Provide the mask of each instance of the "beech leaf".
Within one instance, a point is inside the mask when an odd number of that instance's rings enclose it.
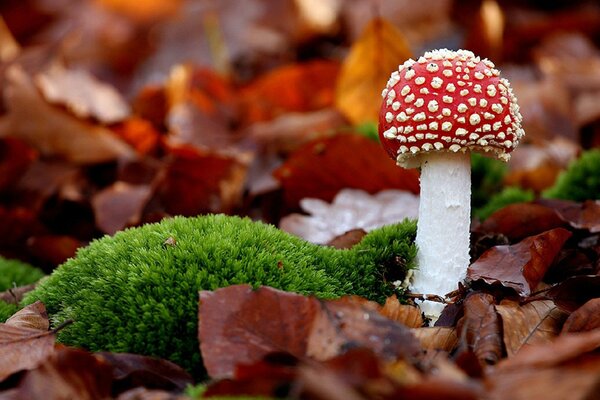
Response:
[[[348,299],[326,301],[265,287],[254,290],[249,285],[236,285],[212,291],[201,291],[199,311],[199,338],[204,365],[212,378],[233,376],[236,365],[255,363],[271,352],[286,352],[300,359],[309,357],[319,360],[329,359],[342,353],[350,347],[367,347],[384,358],[414,357],[419,351],[418,343],[407,328],[384,317],[367,305]]]
[[[565,313],[556,307],[554,303],[548,300],[542,301],[533,301],[521,306],[517,302],[509,300],[503,300],[500,304],[495,306],[502,319],[505,349],[509,357],[519,353],[524,348],[536,344],[543,344],[549,342],[559,334],[562,325],[566,317]]]
[[[424,322],[421,311],[418,307],[400,303],[395,295],[394,295],[386,299],[386,301],[380,312],[384,316],[394,321],[401,323],[410,328],[418,328],[422,327]]]
[[[40,301],[36,301],[20,310],[5,321],[5,324],[12,326],[21,328],[34,329],[41,331],[48,331],[50,326],[47,312],[44,305]]]
[[[567,279],[555,286],[549,289],[546,295],[555,302],[558,307],[566,311],[572,312],[579,308],[589,300],[598,296],[600,292],[600,275],[584,275],[582,276],[574,276]]]
[[[495,246],[487,251],[477,260],[469,266],[467,275],[470,280],[482,280],[489,284],[498,283],[506,287],[514,288],[520,296],[528,296],[541,281],[566,241],[572,234],[564,228],[556,228],[535,236],[529,237],[514,245]]]
[[[397,70],[398,66],[408,59],[412,54],[406,40],[400,31],[394,25],[382,18],[374,18],[365,28],[359,39],[354,43],[344,63],[337,83],[335,104],[353,124],[357,124],[370,121],[377,121],[381,102],[381,91],[385,86],[391,71]]]
[[[420,341],[422,349],[429,350],[442,350],[449,353],[455,349],[458,344],[458,337],[456,332],[456,328],[446,327],[421,327],[423,328],[412,329],[413,335]]]
[[[26,309],[22,310],[11,317],[12,321],[0,324],[0,382],[17,371],[32,369],[36,367],[53,353],[54,349],[55,336],[54,333],[45,329],[38,329],[37,327],[48,324],[46,315],[46,324],[42,323],[39,317],[43,310],[43,306],[38,303]]]
[[[569,315],[562,328],[562,333],[571,332],[592,331],[590,330],[600,329],[600,297],[589,300],[589,301]]]
[[[97,193],[92,197],[91,201],[95,216],[96,226],[105,233],[109,234],[113,234],[129,225],[134,225],[140,222],[144,207],[151,197],[153,193],[153,188],[149,185],[134,185],[124,182],[118,181],[108,187]]]
[[[576,229],[585,229],[592,233],[596,233],[600,232],[600,201],[591,200],[587,200],[582,203],[564,200],[544,199],[539,201],[540,203],[554,210],[560,218]]]

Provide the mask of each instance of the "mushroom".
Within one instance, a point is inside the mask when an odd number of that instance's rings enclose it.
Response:
[[[522,117],[508,81],[504,79],[491,61],[477,57],[470,51],[441,49],[427,52],[416,61],[410,59],[393,72],[382,94],[383,100],[379,118],[379,134],[383,147],[399,166],[407,168],[421,167],[420,201],[416,242],[418,248],[417,265],[409,289],[424,296],[419,303],[422,311],[434,323],[445,305],[440,302],[431,300],[431,295],[443,298],[458,287],[458,282],[464,280],[469,263],[471,174],[470,152],[475,151],[506,161],[510,160],[510,153],[525,134],[521,126]]]

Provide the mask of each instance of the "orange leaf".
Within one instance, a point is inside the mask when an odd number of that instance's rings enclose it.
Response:
[[[352,47],[350,53],[344,63],[337,83],[335,103],[351,122],[356,124],[368,121],[377,121],[381,100],[381,91],[385,86],[391,72],[412,55],[407,42],[401,32],[392,24],[381,18],[376,18],[368,24],[362,35]]]
[[[287,112],[300,112],[315,111],[333,105],[334,95],[334,83],[338,75],[339,69],[338,63],[330,61],[318,60],[303,64],[296,64],[279,68],[263,76],[242,91],[241,100],[243,119],[244,123],[249,124],[254,122],[265,121]]]

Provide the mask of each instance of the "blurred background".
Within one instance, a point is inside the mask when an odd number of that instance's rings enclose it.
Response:
[[[595,199],[600,178],[585,175],[592,190],[572,198],[556,188],[558,176],[583,155],[600,146],[600,4],[596,1],[572,0],[540,1],[354,0],[2,0],[0,10],[0,255],[29,261],[49,271],[95,237],[172,215],[239,214],[270,222],[316,243],[327,243],[350,229],[368,229],[416,215],[418,204],[418,171],[397,168],[377,144],[377,120],[381,92],[391,72],[407,59],[434,48],[467,49],[492,60],[512,84],[521,106],[526,136],[508,165],[479,157],[473,159],[473,205],[476,222],[507,203],[551,196],[578,201]]]

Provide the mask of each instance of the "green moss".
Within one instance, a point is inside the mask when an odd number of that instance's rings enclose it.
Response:
[[[569,165],[568,169],[560,174],[554,185],[543,193],[543,197],[579,201],[600,199],[600,149],[594,149],[582,153],[580,157]]]
[[[15,304],[8,303],[1,300],[0,301],[0,323],[3,323],[10,317],[18,310],[18,306]]]
[[[25,303],[41,300],[45,304],[55,326],[67,320],[74,320],[73,324],[61,331],[58,338],[64,343],[89,349],[139,353],[167,358],[196,373],[202,372],[197,339],[197,302],[199,290],[212,290],[229,285],[247,283],[257,286],[266,285],[289,291],[316,295],[323,298],[333,298],[348,294],[354,294],[380,301],[393,291],[393,286],[386,282],[401,277],[412,264],[416,251],[414,246],[415,222],[408,222],[376,230],[365,237],[361,243],[350,250],[340,250],[314,245],[285,233],[272,226],[236,217],[213,215],[196,218],[174,218],[117,233],[114,237],[105,237],[78,251],[77,255],[58,268],[32,292],[27,295]]]
[[[472,184],[472,195],[471,199],[472,209],[475,210],[485,206],[493,196],[502,190],[503,184],[503,179],[507,170],[507,166],[504,162],[476,153],[471,153],[471,162],[472,170],[471,174]]]
[[[492,196],[488,203],[484,207],[474,210],[474,215],[481,220],[484,220],[496,211],[510,204],[522,202],[528,202],[534,200],[535,196],[532,190],[524,190],[524,189],[517,187],[506,187],[500,192]]]
[[[4,291],[16,286],[21,286],[33,283],[45,275],[41,270],[23,262],[16,260],[0,257],[0,291]]]

